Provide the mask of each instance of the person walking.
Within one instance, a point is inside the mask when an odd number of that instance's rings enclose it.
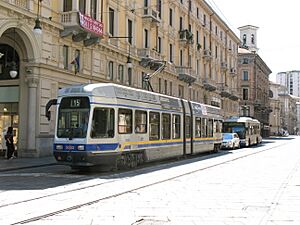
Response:
[[[15,147],[13,141],[13,127],[8,127],[7,133],[6,133],[5,137],[7,149],[7,159],[11,159],[15,158],[14,154],[15,150]]]

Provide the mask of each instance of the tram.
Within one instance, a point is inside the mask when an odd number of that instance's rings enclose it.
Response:
[[[241,146],[245,146],[248,147],[248,146],[260,144],[262,142],[261,129],[261,125],[259,121],[250,117],[231,117],[233,118],[226,119],[223,123],[223,132],[226,133],[232,133],[234,132],[238,134],[241,141]]]
[[[124,166],[131,168],[146,162],[219,150],[222,142],[222,125],[223,119],[220,113],[220,108],[161,94],[110,83],[98,83],[94,84],[77,85],[66,87],[60,90],[56,102],[57,112],[53,154],[58,163],[68,165],[74,168],[78,168],[102,165],[115,167]]]

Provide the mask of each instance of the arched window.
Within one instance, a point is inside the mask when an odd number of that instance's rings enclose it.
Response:
[[[113,80],[113,62],[111,61],[109,61],[108,66],[108,79]]]
[[[246,46],[246,40],[247,38],[245,33],[243,36],[243,46]]]
[[[254,34],[251,34],[251,43],[254,44],[255,44],[255,41]]]

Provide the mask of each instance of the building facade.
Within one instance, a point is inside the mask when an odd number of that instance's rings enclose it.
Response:
[[[241,32],[242,45],[239,49],[238,60],[238,67],[240,94],[241,98],[240,105],[240,115],[253,117],[259,120],[262,124],[262,136],[268,136],[270,131],[269,120],[269,115],[272,111],[270,107],[269,94],[270,94],[269,77],[272,71],[270,69],[256,51],[258,50],[256,43],[256,32],[258,28],[254,26],[247,25],[239,28]],[[246,45],[250,43],[249,47]]]
[[[150,88],[146,78],[150,78],[150,83],[154,91],[221,107],[225,117],[239,114],[239,99],[237,71],[239,39],[204,0],[188,1],[176,1],[164,2],[160,0],[143,1],[73,0],[54,1],[44,0],[2,0],[0,4],[0,50],[0,130],[5,131],[8,126],[13,126],[19,157],[38,157],[51,154],[55,123],[55,109],[52,107],[52,117],[49,122],[45,116],[45,106],[49,100],[57,97],[57,90],[67,85],[79,83],[113,82],[138,88]],[[163,72],[155,73],[161,65],[165,66]]]
[[[276,74],[276,82],[287,87],[288,94],[300,97],[300,71],[296,70],[292,70],[294,71],[281,72]]]

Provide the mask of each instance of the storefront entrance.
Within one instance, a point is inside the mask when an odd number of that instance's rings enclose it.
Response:
[[[18,110],[19,106],[18,102],[3,102],[5,101],[14,100],[12,101],[17,101],[18,100],[12,96],[14,95],[7,96],[7,93],[12,92],[17,92],[17,96],[18,94],[18,87],[0,87],[0,140],[0,156],[5,156],[6,150],[6,143],[4,137],[7,131],[8,127],[13,127],[15,148],[17,151],[18,147],[18,143],[19,123],[19,114]],[[3,92],[4,90],[6,93],[5,95]]]

